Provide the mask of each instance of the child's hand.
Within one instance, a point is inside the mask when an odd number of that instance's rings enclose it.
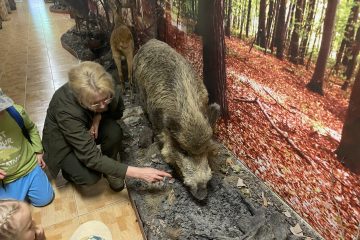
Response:
[[[6,172],[4,170],[0,169],[0,180],[1,180],[5,179],[6,175]]]
[[[36,153],[37,160],[40,167],[43,169],[46,167],[46,164],[43,159],[43,153]]]

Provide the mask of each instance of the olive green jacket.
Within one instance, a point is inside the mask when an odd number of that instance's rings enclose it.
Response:
[[[61,167],[61,162],[70,152],[74,152],[75,156],[87,167],[99,172],[116,177],[124,178],[127,170],[127,165],[121,163],[107,156],[102,154],[101,150],[97,148],[95,140],[90,135],[89,130],[91,126],[94,113],[80,105],[69,86],[67,82],[55,92],[49,104],[45,121],[42,141],[44,149],[44,159],[52,175],[56,177]],[[114,99],[109,105],[109,110],[103,113],[103,117],[110,117],[114,119],[120,119],[124,110],[124,105],[120,93],[120,89],[116,88]]]

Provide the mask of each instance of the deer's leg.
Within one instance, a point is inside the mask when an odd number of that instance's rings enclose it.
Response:
[[[116,51],[118,50],[114,50],[112,51],[113,55],[113,58],[117,67],[118,71],[119,78],[119,82],[123,92],[125,92],[124,76],[123,76],[122,72],[121,59],[121,55]]]

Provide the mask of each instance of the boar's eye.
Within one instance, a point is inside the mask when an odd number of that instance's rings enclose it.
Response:
[[[188,156],[188,152],[185,150],[181,148],[179,148],[179,152],[184,155]]]

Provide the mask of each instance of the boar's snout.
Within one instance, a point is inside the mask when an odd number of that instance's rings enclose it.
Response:
[[[207,196],[207,185],[212,176],[210,167],[209,166],[206,160],[206,163],[203,163],[202,166],[195,171],[190,175],[185,175],[184,180],[184,184],[189,187],[191,193],[196,199],[200,200],[204,200]]]

